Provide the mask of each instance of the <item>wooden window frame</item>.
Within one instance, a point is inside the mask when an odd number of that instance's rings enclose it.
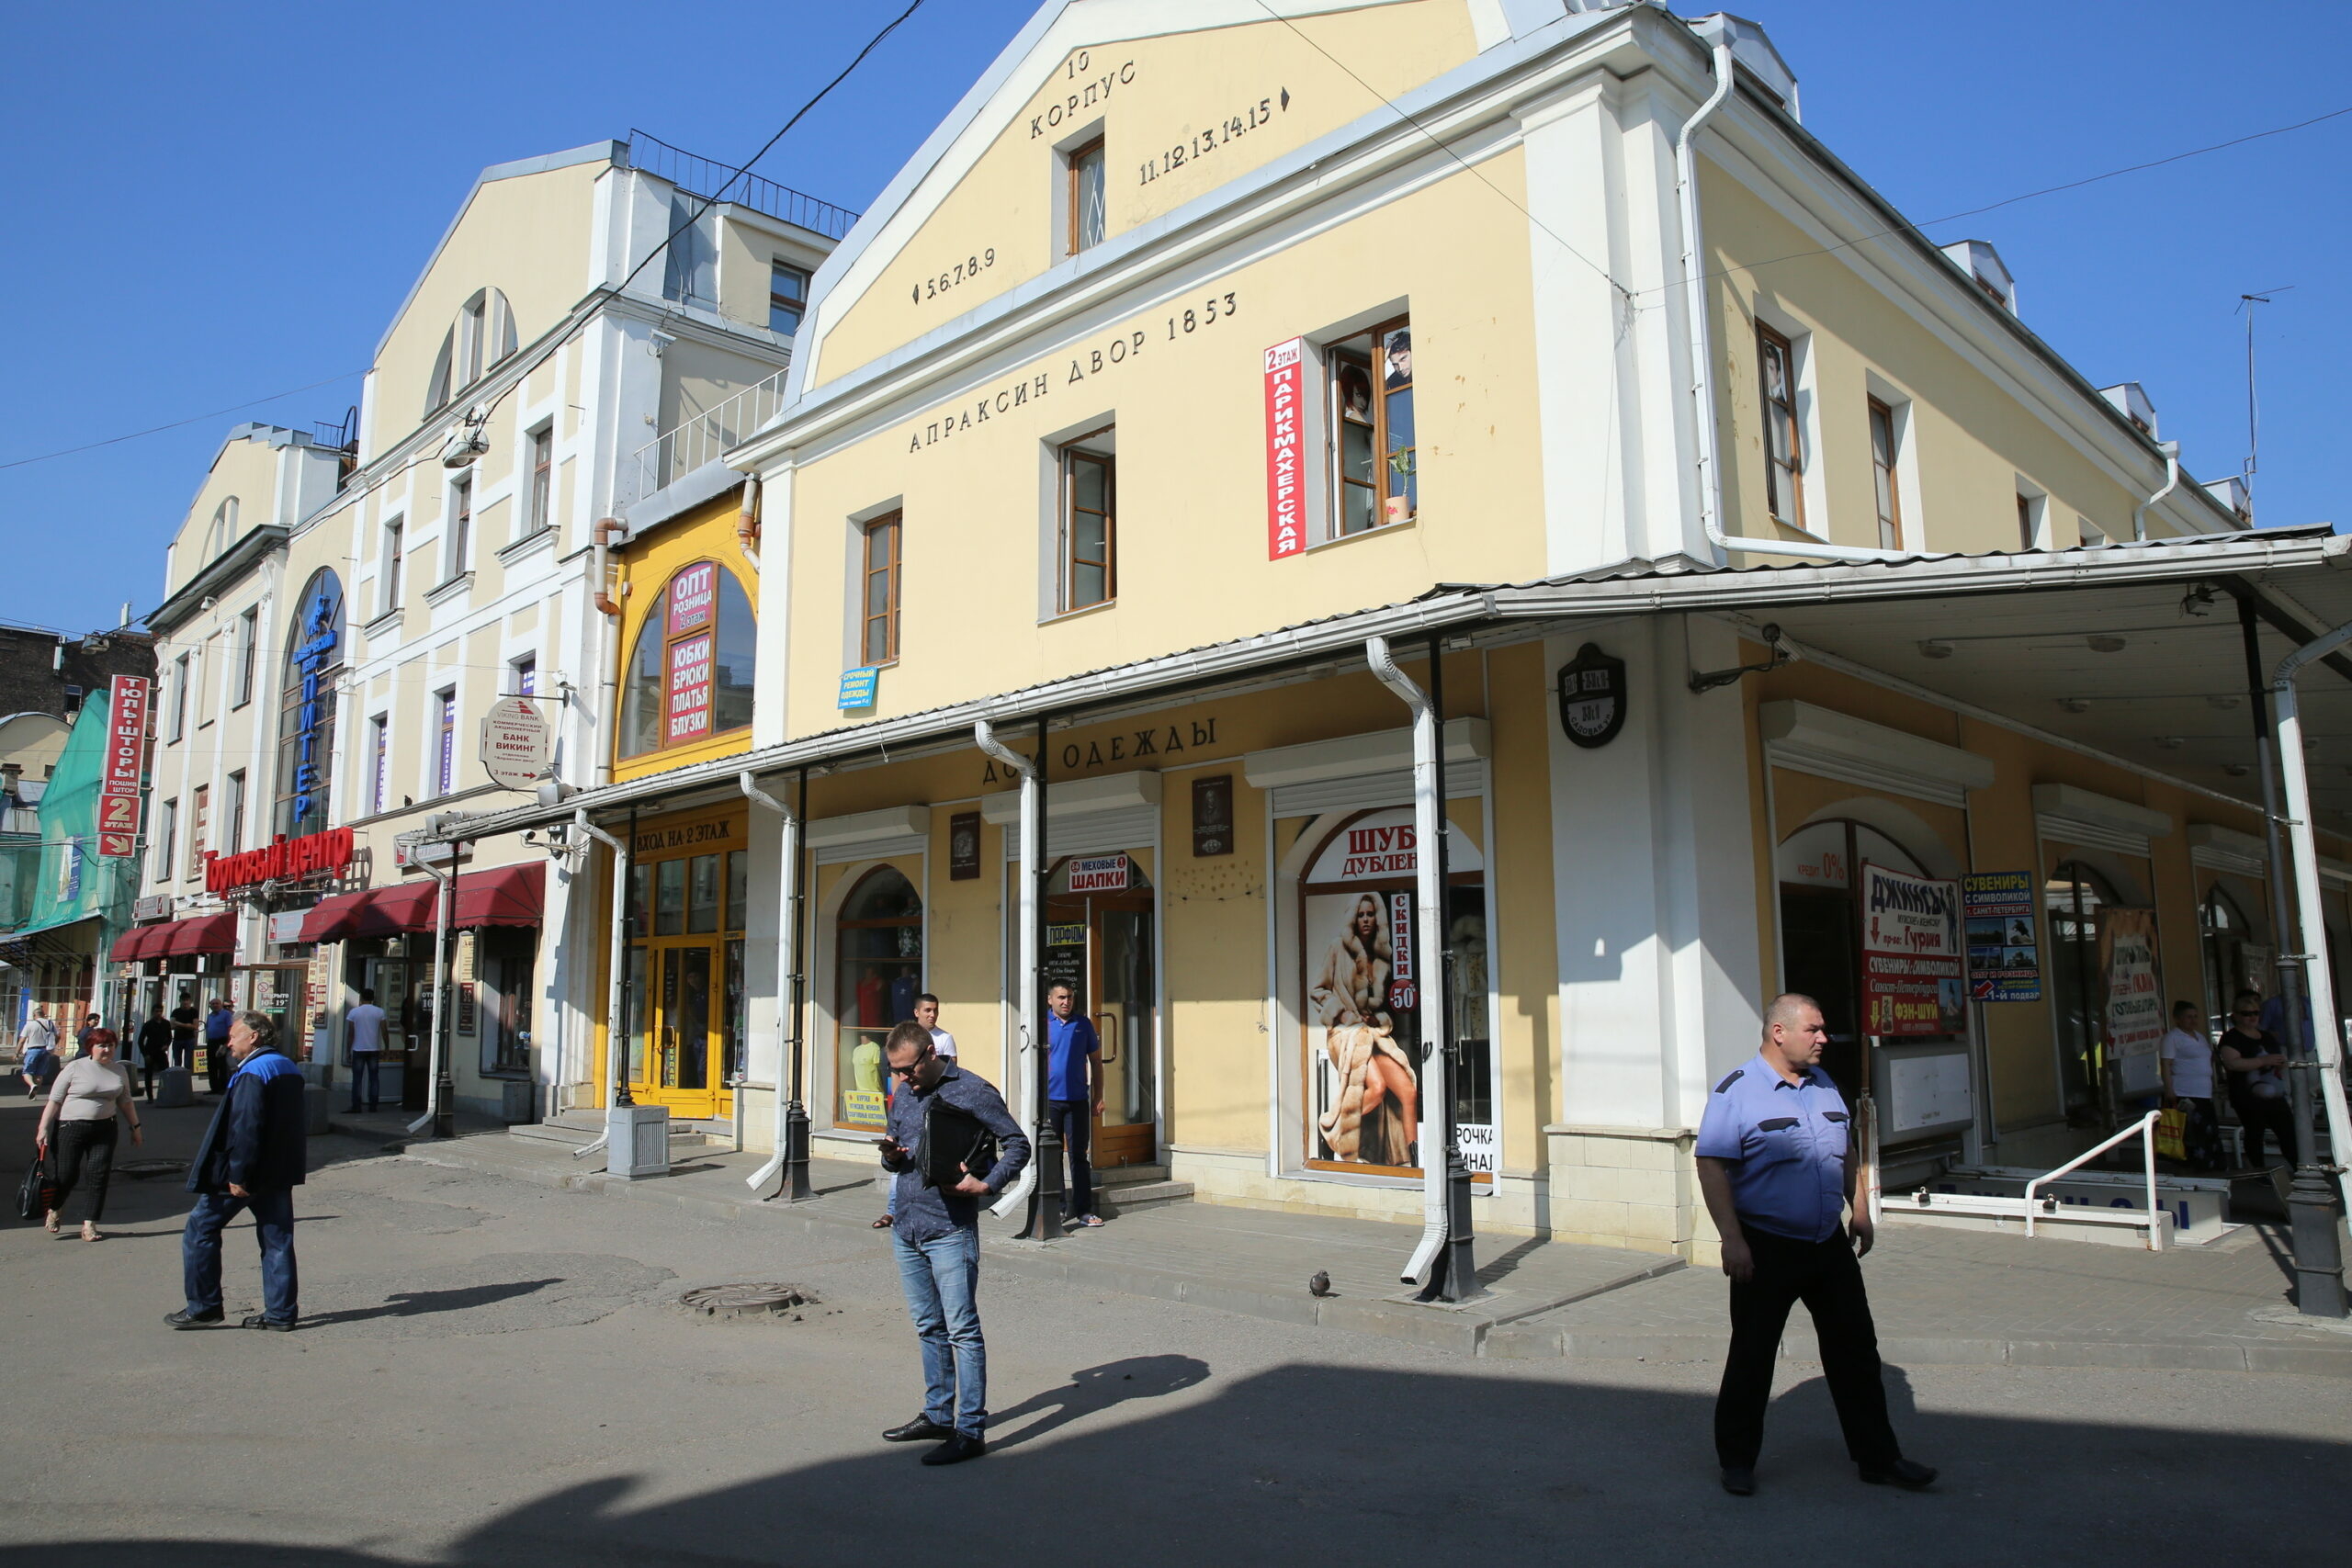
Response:
[[[550,526],[554,436],[552,423],[531,432],[531,491],[529,499],[528,531],[531,536]]]
[[[1117,599],[1116,563],[1116,524],[1117,503],[1115,455],[1085,451],[1080,444],[1112,434],[1116,426],[1107,425],[1063,445],[1057,449],[1060,495],[1057,509],[1059,535],[1057,610],[1065,614],[1112,604]],[[1103,558],[1100,562],[1082,560],[1077,554],[1076,522],[1079,512],[1073,469],[1080,462],[1096,465],[1102,469],[1105,504],[1100,514],[1103,524]],[[1078,566],[1099,566],[1102,571],[1104,590],[1101,598],[1081,604],[1075,601],[1074,587]]]
[[[1388,496],[1386,474],[1389,464],[1389,404],[1380,345],[1390,333],[1411,331],[1409,311],[1339,339],[1326,351],[1326,394],[1331,409],[1329,434],[1332,498],[1327,538],[1333,540],[1377,532],[1385,527],[1413,521],[1418,515],[1418,419],[1415,423],[1415,445],[1402,449],[1413,454],[1414,508],[1395,520],[1386,516]],[[1361,366],[1370,378],[1370,421],[1350,421],[1340,384],[1343,366],[1357,362],[1342,350],[1359,339],[1370,339],[1374,356]],[[1367,423],[1372,432],[1374,479],[1369,481],[1353,479],[1344,470],[1342,434],[1348,423]],[[1368,489],[1373,492],[1372,525],[1355,535],[1345,532],[1349,489]],[[1417,387],[1417,377],[1408,377],[1401,391],[1411,397]]]
[[[797,339],[797,331],[805,321],[811,276],[807,269],[779,258],[771,258],[769,296],[770,309],[769,330],[780,335]],[[779,294],[775,287],[778,273],[788,273],[799,279],[800,292],[797,298]],[[793,320],[793,332],[780,333],[775,326],[775,316],[780,309],[787,312]]]
[[[858,668],[881,668],[896,664],[900,657],[899,625],[903,588],[903,509],[895,509],[861,525],[861,568],[858,579]],[[872,610],[872,583],[878,575],[886,580],[884,605],[880,611]],[[871,658],[876,624],[881,624],[885,658]],[[888,557],[878,564],[876,558],[876,540],[888,531]]]
[[[1107,159],[1104,136],[1098,135],[1071,149],[1064,155],[1067,208],[1066,256],[1075,256],[1107,239],[1107,200],[1108,193]],[[1102,159],[1105,208],[1103,233],[1090,243],[1081,243],[1082,175],[1084,166],[1090,158]]]
[[[472,475],[469,472],[452,483],[449,492],[448,554],[449,568],[443,578],[445,583],[457,581],[469,571],[471,540],[473,483]]]
[[[1899,452],[1893,407],[1873,396],[1866,400],[1874,477],[1878,491],[1874,492],[1874,502],[1883,495],[1878,513],[1879,542],[1882,548],[1901,549],[1903,530],[1899,489]]]
[[[1803,425],[1797,411],[1798,384],[1796,357],[1790,339],[1760,322],[1757,328],[1759,398],[1765,438],[1763,449],[1768,511],[1773,521],[1806,532],[1803,478],[1805,463]],[[1777,400],[1772,394],[1771,360],[1778,355],[1786,399]],[[1775,425],[1784,440],[1789,457],[1785,464],[1775,455],[1773,440]]]
[[[2017,495],[2017,511],[2021,551],[2031,551],[2041,547],[2041,530],[2037,525],[2034,509],[2034,498],[2021,491]]]

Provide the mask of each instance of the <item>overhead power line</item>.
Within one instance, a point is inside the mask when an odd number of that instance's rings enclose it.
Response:
[[[0,463],[0,470],[30,465],[119,444],[254,408],[367,374],[365,367],[287,390],[152,427],[63,449]]]

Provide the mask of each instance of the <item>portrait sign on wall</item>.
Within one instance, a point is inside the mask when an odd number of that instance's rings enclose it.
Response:
[[[949,835],[950,880],[976,880],[980,874],[980,835],[981,815],[978,810],[955,814],[950,819]]]
[[[1234,852],[1233,779],[1230,773],[1195,778],[1193,782],[1193,852],[1197,859],[1228,854]]]
[[[1625,661],[1607,655],[1593,642],[1581,646],[1575,659],[1557,671],[1556,685],[1560,721],[1566,739],[1582,749],[1597,749],[1611,741],[1622,728],[1626,714]]]
[[[1866,862],[1861,867],[1864,1033],[1885,1036],[1938,1035],[1963,1032],[1966,1027],[1959,883],[1914,875]]]

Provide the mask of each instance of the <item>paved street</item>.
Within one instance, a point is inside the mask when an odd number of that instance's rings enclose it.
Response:
[[[2262,1542],[2267,1551],[2337,1545],[2351,1418],[2340,1379],[2279,1374],[1909,1366],[1894,1382],[1908,1448],[1946,1470],[1934,1496],[1862,1489],[1843,1462],[1817,1374],[1795,1365],[1781,1379],[1758,1499],[1741,1504],[1715,1490],[1707,1441],[1710,1365],[1476,1359],[1386,1339],[994,1272],[987,1280],[996,1446],[978,1464],[933,1472],[873,1436],[918,1407],[916,1365],[886,1248],[870,1232],[748,1224],[519,1182],[334,1137],[313,1141],[314,1175],[300,1201],[305,1329],[295,1336],[169,1333],[159,1320],[176,1302],[176,1182],[125,1182],[107,1240],[93,1247],[15,1225],[0,1236],[17,1436],[1,1488],[8,1562],[168,1564],[222,1562],[846,1562],[945,1551],[980,1561],[1290,1562],[1428,1550],[1517,1556],[1535,1539],[1623,1560],[1870,1561],[1896,1545],[1913,1563],[2035,1560],[2139,1564]],[[675,1303],[695,1284],[794,1280],[822,1298],[795,1319],[705,1320]],[[185,1154],[207,1111],[156,1113],[149,1154]],[[232,1233],[231,1313],[257,1291],[249,1231]],[[0,1110],[0,1149],[21,1150],[30,1111]]]

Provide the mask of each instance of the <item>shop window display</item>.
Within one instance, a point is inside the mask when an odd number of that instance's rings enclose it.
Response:
[[[910,1019],[922,987],[922,908],[919,895],[902,874],[886,865],[865,874],[844,903],[838,922],[836,1020],[837,1122],[842,1126],[883,1129],[887,1077],[882,1046],[892,1025]]]

